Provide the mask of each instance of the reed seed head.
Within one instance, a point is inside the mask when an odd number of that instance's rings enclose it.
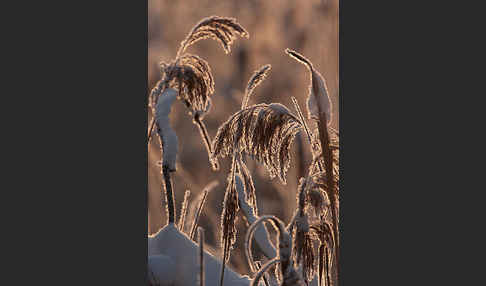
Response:
[[[239,111],[233,115],[224,123],[219,128],[217,134],[213,140],[213,154],[215,157],[232,155],[234,152],[247,154],[257,161],[263,164],[269,172],[271,178],[278,176],[282,183],[286,184],[286,173],[290,165],[290,146],[296,134],[302,129],[302,125],[298,119],[283,105],[276,103],[270,104],[260,104],[251,106]]]
[[[201,20],[198,24],[196,24],[181,44],[177,54],[179,57],[190,46],[203,39],[212,39],[218,41],[222,46],[225,52],[228,53],[231,51],[231,45],[238,35],[241,37],[249,38],[249,33],[233,18],[215,16],[211,16]]]

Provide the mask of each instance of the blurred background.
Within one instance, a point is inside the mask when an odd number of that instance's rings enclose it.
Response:
[[[272,64],[272,69],[268,77],[254,92],[249,104],[277,102],[283,104],[296,115],[290,96],[296,97],[306,117],[305,104],[310,81],[308,69],[285,54],[285,48],[293,49],[307,57],[326,80],[333,105],[332,127],[339,129],[339,93],[338,0],[236,0],[232,1],[194,0],[175,1],[171,0],[148,0],[148,94],[160,78],[159,62],[173,59],[181,42],[195,25],[203,18],[213,15],[233,17],[250,33],[250,39],[239,38],[233,43],[231,54],[225,54],[220,44],[213,40],[203,40],[190,47],[186,52],[198,55],[210,63],[216,86],[216,90],[212,97],[212,109],[204,118],[211,139],[215,136],[218,127],[240,108],[244,89],[253,72],[266,64]],[[230,159],[219,159],[220,171],[211,171],[206,150],[198,130],[183,104],[177,102],[172,106],[171,124],[179,138],[179,147],[177,171],[173,175],[176,205],[178,218],[186,189],[190,190],[189,209],[194,208],[197,199],[206,185],[215,180],[220,184],[209,193],[199,223],[206,230],[206,242],[209,249],[214,255],[221,257],[220,236],[220,219]],[[287,185],[283,185],[277,178],[271,180],[263,166],[249,159],[247,164],[253,176],[260,214],[274,214],[288,224],[296,205],[296,192],[299,175],[310,163],[311,155],[307,138],[298,136],[292,145],[291,166],[287,174]],[[161,157],[159,141],[153,139],[149,150],[148,183],[148,234],[156,232],[167,223],[160,168],[157,164]],[[247,227],[239,214],[237,242],[230,258],[230,267],[240,273],[247,274],[249,269],[242,250]],[[188,230],[192,222],[188,215],[186,222]],[[316,128],[312,122],[307,121],[311,129]],[[303,152],[298,151],[299,145],[303,147]],[[149,111],[149,123],[152,116]]]

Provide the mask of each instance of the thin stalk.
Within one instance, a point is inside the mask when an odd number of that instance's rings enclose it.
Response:
[[[311,150],[312,153],[314,157],[314,155],[312,143],[312,134],[309,129],[307,125],[304,117],[300,108],[300,107],[296,98],[292,96],[291,99],[297,112],[298,116],[304,127],[304,129],[307,135]],[[320,171],[322,171],[322,167],[320,161],[317,161],[319,168]]]
[[[204,190],[203,197],[200,202],[198,209],[195,215],[191,229],[190,236],[191,240],[194,240],[195,236],[196,228],[198,224],[198,221],[208,194],[208,190]]]
[[[175,223],[176,220],[175,215],[175,203],[170,174],[170,170],[169,170],[168,166],[163,166],[162,169],[165,185],[167,206],[168,216],[168,224]]]
[[[187,212],[188,200],[190,195],[190,191],[188,190],[186,190],[183,203],[182,205],[181,212],[179,220],[178,227],[181,232],[184,232],[185,219]]]
[[[257,270],[259,270],[263,267],[262,266],[260,261],[256,261]],[[263,275],[264,282],[266,286],[270,286],[268,281],[265,275]]]
[[[272,267],[273,265],[282,261],[280,258],[274,258],[265,264],[257,273],[253,279],[251,283],[251,286],[257,286],[259,281],[262,276],[264,276],[264,273]]]
[[[152,136],[153,130],[154,129],[156,120],[155,121],[155,116],[154,116],[151,121],[150,127],[148,133],[148,141],[147,143],[150,147],[149,143],[150,144]]]
[[[208,134],[207,129],[204,123],[197,114],[194,118],[193,122],[198,126],[200,133],[204,143],[207,150],[209,160],[214,171],[219,170],[219,165],[217,159],[212,156],[213,152],[212,149],[211,141]]]
[[[329,256],[328,249],[329,248],[325,247],[325,260],[326,276],[326,286],[331,286],[330,282],[331,280],[329,274]]]

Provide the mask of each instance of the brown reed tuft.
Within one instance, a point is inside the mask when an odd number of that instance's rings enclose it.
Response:
[[[163,76],[162,85],[166,87],[170,87],[179,90],[179,99],[181,99],[194,115],[197,113],[201,113],[201,115],[209,111],[210,103],[210,95],[214,93],[215,86],[214,81],[209,64],[203,59],[196,55],[186,54],[169,63],[160,63]]]
[[[297,197],[297,203],[298,207],[295,219],[294,244],[293,253],[294,253],[296,266],[300,263],[302,264],[304,280],[307,284],[313,277],[316,270],[314,261],[315,259],[313,244],[309,226],[309,218],[307,213],[309,209],[308,201],[309,180],[307,179],[301,178],[298,188]]]
[[[321,281],[320,285],[323,285],[322,281],[322,276],[325,275],[326,277],[326,286],[330,286],[331,280],[331,271],[330,266],[331,254],[335,248],[335,240],[333,232],[332,227],[323,214],[321,218],[319,222],[311,225],[310,228],[312,234],[318,238],[319,242],[319,249],[318,266],[319,270],[318,275],[319,281]]]
[[[286,184],[286,173],[290,165],[290,146],[295,136],[301,129],[302,125],[298,119],[283,105],[276,103],[270,104],[260,104],[251,106],[237,112],[219,127],[217,134],[213,140],[213,155],[224,157],[230,155],[234,152],[247,154],[257,161],[265,165],[270,174],[271,178],[278,176],[282,183]]]
[[[201,40],[210,38],[219,42],[222,46],[225,52],[228,53],[231,51],[231,45],[236,38],[236,33],[241,37],[249,38],[249,33],[233,18],[215,16],[211,16],[201,20],[198,24],[196,24],[181,44],[176,56],[179,57],[191,45]]]

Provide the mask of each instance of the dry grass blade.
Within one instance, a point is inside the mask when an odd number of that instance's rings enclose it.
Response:
[[[278,176],[282,183],[286,184],[286,173],[290,165],[290,146],[296,134],[301,130],[302,126],[301,122],[284,106],[276,103],[270,104],[260,104],[251,106],[237,112],[219,127],[217,134],[213,140],[213,155],[216,157],[220,156],[224,157],[237,153],[245,153],[266,166],[271,178]]]
[[[219,164],[216,158],[213,157],[212,154],[213,153],[212,148],[211,141],[206,127],[204,123],[201,119],[198,113],[195,114],[193,122],[198,126],[198,127],[202,138],[205,145],[212,168],[212,170],[216,171],[219,170]]]
[[[319,114],[321,111],[325,113],[327,125],[331,122],[332,107],[331,102],[327,88],[326,82],[322,76],[319,72],[315,70],[311,62],[306,58],[302,55],[290,49],[286,49],[285,52],[290,56],[299,62],[305,65],[309,70],[311,74],[311,84],[309,87],[309,94],[307,99],[308,115],[308,119],[314,119],[319,120]]]
[[[183,54],[188,47],[201,40],[210,38],[219,42],[227,54],[231,51],[231,45],[236,38],[237,34],[242,37],[249,38],[249,33],[233,18],[214,16],[202,19],[198,24],[196,24],[182,43],[177,53],[177,57]]]
[[[194,240],[195,238],[196,229],[198,224],[199,218],[201,214],[202,210],[207,198],[208,193],[213,189],[219,184],[217,181],[213,181],[207,185],[204,189],[202,195],[202,197],[199,202],[196,213],[194,214],[193,223],[191,229],[190,236],[191,240]]]
[[[245,93],[241,109],[245,109],[254,90],[260,83],[264,81],[271,69],[271,65],[265,65],[258,70],[254,73],[249,81],[245,90]]]
[[[303,125],[308,138],[309,143],[312,144],[312,134],[309,129],[305,121],[305,119],[303,115],[297,100],[296,98],[292,96],[291,98],[292,102],[293,103],[299,117]]]
[[[190,195],[190,191],[188,190],[186,190],[181,210],[181,215],[179,220],[178,227],[181,232],[184,232],[185,219],[187,212],[188,200]]]

